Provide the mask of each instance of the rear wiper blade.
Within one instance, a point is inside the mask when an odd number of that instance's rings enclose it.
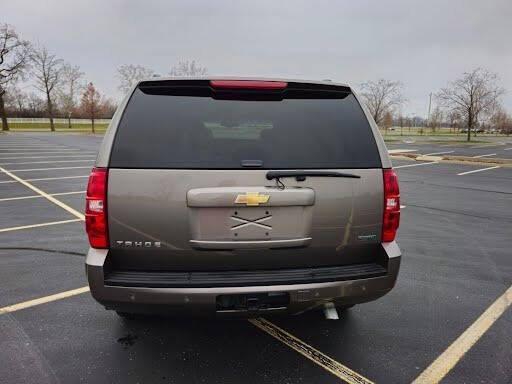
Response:
[[[353,174],[340,172],[336,171],[328,171],[306,170],[282,170],[280,171],[268,171],[265,177],[269,180],[278,179],[286,177],[295,177],[297,181],[304,181],[308,177],[330,177],[353,178],[361,178],[361,176]]]

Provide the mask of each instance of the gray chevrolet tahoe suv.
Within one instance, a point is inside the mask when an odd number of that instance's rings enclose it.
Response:
[[[401,252],[395,240],[400,214],[398,182],[383,141],[373,120],[349,86],[330,82],[236,78],[156,78],[138,83],[118,108],[105,136],[89,180],[86,197],[86,226],[90,247],[86,260],[87,277],[93,297],[104,306],[121,314],[141,313],[239,314],[251,316],[267,313],[299,313],[328,305],[342,308],[373,300],[389,292],[395,284],[400,264]]]

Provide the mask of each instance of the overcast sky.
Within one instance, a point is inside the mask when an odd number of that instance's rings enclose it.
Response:
[[[425,116],[428,108],[428,95],[465,72],[480,66],[498,73],[507,92],[503,104],[512,112],[512,0],[372,1],[351,0],[347,1],[144,1],[98,0],[80,1],[18,0],[12,1],[0,0],[0,22],[12,23],[23,38],[42,44],[65,60],[82,68],[88,81],[93,81],[102,93],[119,98],[116,68],[124,64],[141,64],[165,75],[178,59],[196,59],[213,75],[258,75],[313,79],[329,79],[348,83],[357,88],[361,82],[383,78],[402,81],[407,102],[403,112]]]

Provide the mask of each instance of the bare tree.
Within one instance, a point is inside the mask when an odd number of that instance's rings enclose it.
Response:
[[[131,65],[123,65],[117,69],[118,74],[117,75],[120,80],[120,84],[117,88],[123,92],[123,93],[127,93],[131,88],[134,84],[143,79],[151,77],[155,73],[152,69],[142,66],[129,64]]]
[[[460,115],[457,111],[452,111],[449,111],[447,115],[447,120],[450,128],[452,132],[456,130],[460,127],[461,116]]]
[[[39,47],[32,51],[31,58],[33,69],[33,73],[35,81],[35,88],[46,95],[47,112],[50,122],[51,131],[55,131],[53,116],[54,114],[54,94],[60,84],[61,80],[63,64],[63,60],[57,58],[55,54],[50,54],[45,47]]]
[[[407,120],[404,116],[400,110],[397,120],[400,127],[400,135],[403,136],[403,129],[405,125]]]
[[[17,86],[13,85],[7,88],[4,96],[4,100],[5,108],[10,110],[15,111],[16,115],[19,116],[23,113],[26,108],[26,96]]]
[[[497,85],[498,79],[497,75],[482,68],[478,68],[472,71],[464,73],[462,77],[450,83],[448,87],[442,89],[437,95],[443,106],[447,107],[451,111],[459,113],[467,126],[467,141],[471,141],[471,131],[478,123],[481,116],[492,111],[498,101],[500,96],[504,93],[504,89]]]
[[[498,133],[503,133],[509,135],[512,133],[512,118],[500,104],[495,109],[490,119],[490,123],[496,131]]]
[[[2,123],[2,130],[6,131],[9,130],[5,108],[4,97],[7,85],[15,81],[21,76],[26,68],[30,51],[30,46],[29,42],[21,39],[13,28],[7,24],[0,24],[0,115]]]
[[[97,91],[92,82],[88,83],[82,96],[81,102],[81,106],[83,113],[87,115],[91,120],[92,126],[92,132],[95,133],[95,120],[100,110],[100,101],[101,97],[99,92]]]
[[[33,92],[31,92],[27,97],[27,104],[28,110],[27,112],[33,117],[39,117],[44,112],[45,108],[45,101],[37,94]]]
[[[69,64],[64,64],[62,68],[62,80],[61,84],[62,86],[59,90],[58,94],[62,108],[62,110],[66,115],[68,119],[68,128],[71,128],[71,118],[72,114],[76,107],[77,93],[81,89],[79,82],[82,77],[83,77],[84,73],[80,71],[80,66],[73,66]]]
[[[401,93],[402,91],[402,83],[395,81],[391,81],[383,79],[380,79],[375,82],[371,81],[361,84],[362,91],[361,95],[364,102],[378,125],[381,125],[386,114],[392,112],[394,108],[398,107],[402,104],[404,100]]]
[[[443,116],[443,112],[439,106],[436,106],[431,113],[429,117],[428,124],[430,127],[433,133],[435,132],[437,128],[439,128],[442,122]]]
[[[186,77],[203,76],[207,74],[207,68],[197,64],[195,60],[190,61],[188,60],[180,60],[176,65],[172,66],[169,74],[172,76],[181,77]]]
[[[102,97],[100,104],[100,112],[101,118],[112,118],[112,117],[115,112],[117,108],[116,104],[112,99],[108,98]]]
[[[390,111],[387,111],[384,116],[382,122],[382,124],[385,130],[385,134],[387,134],[388,129],[393,125],[393,117]]]

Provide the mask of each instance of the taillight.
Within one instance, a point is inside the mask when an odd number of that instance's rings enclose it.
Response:
[[[91,247],[96,248],[108,248],[109,244],[108,236],[107,213],[107,190],[108,170],[104,168],[93,168],[89,178],[86,196],[86,202],[85,217],[86,229]]]
[[[244,80],[211,80],[209,85],[213,88],[218,89],[240,89],[263,90],[281,90],[287,88],[287,82],[275,81],[266,81]]]
[[[382,242],[390,242],[394,240],[399,226],[400,218],[400,197],[398,181],[398,177],[393,169],[383,169],[384,197],[384,208],[382,228]]]

